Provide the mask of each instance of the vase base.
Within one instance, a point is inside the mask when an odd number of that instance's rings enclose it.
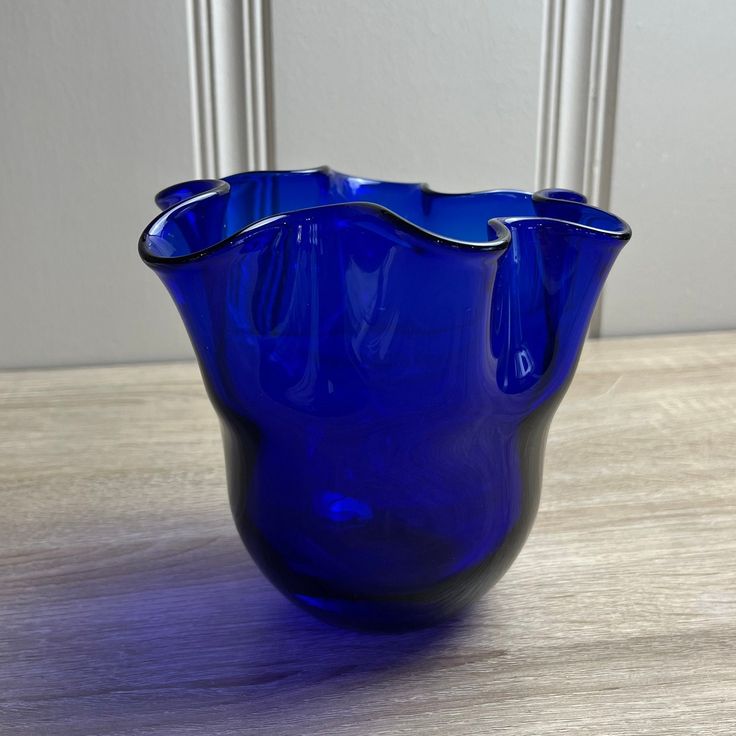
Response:
[[[400,633],[432,627],[462,617],[469,602],[451,607],[431,605],[422,606],[412,602],[406,603],[390,601],[362,600],[356,599],[352,600],[302,595],[288,595],[290,600],[316,618],[339,628],[363,631],[390,633]]]

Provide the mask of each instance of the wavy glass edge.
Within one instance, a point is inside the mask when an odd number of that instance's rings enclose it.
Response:
[[[234,245],[244,237],[271,225],[287,221],[289,217],[298,213],[304,215],[327,208],[350,209],[365,208],[410,234],[441,246],[461,250],[499,253],[508,248],[512,236],[507,224],[532,220],[561,222],[574,229],[607,236],[615,240],[627,241],[631,236],[631,228],[623,219],[604,209],[588,204],[586,197],[572,190],[561,188],[547,188],[534,192],[512,189],[497,189],[452,193],[435,190],[425,183],[394,182],[344,174],[326,166],[296,170],[262,170],[239,173],[220,179],[198,179],[181,182],[165,188],[156,195],[155,200],[162,212],[151,221],[140,236],[138,248],[140,257],[149,265],[173,265],[196,261]],[[430,230],[407,218],[385,205],[360,199],[331,202],[282,211],[252,220],[227,236],[189,254],[170,256],[156,254],[155,239],[162,236],[177,216],[203,208],[219,197],[229,197],[232,181],[242,184],[249,179],[280,176],[303,176],[305,180],[320,177],[329,183],[331,192],[336,182],[358,185],[369,185],[405,188],[407,192],[418,191],[424,208],[434,200],[511,196],[520,198],[553,210],[553,215],[504,216],[488,218],[487,227],[496,237],[488,240],[464,240]],[[610,223],[609,227],[590,225],[589,221]]]

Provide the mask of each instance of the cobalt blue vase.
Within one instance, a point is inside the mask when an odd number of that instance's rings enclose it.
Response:
[[[389,183],[347,176],[323,168],[308,171],[243,173],[223,179],[182,183],[160,192],[156,201],[164,211],[143,232],[138,251],[166,285],[188,329],[209,395],[221,421],[231,508],[242,539],[261,570],[289,599],[330,622],[366,628],[399,629],[427,625],[453,615],[485,592],[508,568],[528,536],[539,502],[546,435],[554,412],[571,379],[601,286],[631,230],[620,218],[587,205],[583,196],[563,189],[531,193],[501,190],[455,195],[437,193],[422,185]]]

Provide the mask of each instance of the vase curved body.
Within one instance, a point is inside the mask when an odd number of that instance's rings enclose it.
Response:
[[[601,285],[630,232],[617,217],[587,205],[581,195],[559,189],[542,192],[494,191],[463,195],[439,194],[419,185],[376,182],[318,169],[304,172],[259,172],[174,186],[157,195],[163,212],[143,233],[139,251],[170,291],[191,337],[209,395],[221,421],[232,512],[245,545],[264,574],[294,602],[333,622],[363,627],[402,628],[429,624],[452,615],[486,591],[509,567],[528,534],[538,506],[544,448],[550,420],[572,376]]]

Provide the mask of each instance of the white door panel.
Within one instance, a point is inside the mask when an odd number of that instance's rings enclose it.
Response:
[[[609,206],[631,223],[635,237],[617,262],[604,294],[600,332],[610,335],[736,327],[736,258],[731,234],[732,162],[736,160],[733,45],[736,5],[726,0],[629,2],[624,6],[620,65],[616,0],[370,0],[0,0],[0,252],[0,368],[191,357],[191,348],[168,295],[138,259],[134,245],[143,226],[155,213],[151,197],[160,187],[197,175],[221,175],[252,167],[302,168],[327,164],[345,172],[385,179],[424,182],[445,191],[583,184],[594,200]]]
[[[158,188],[194,175],[185,4],[177,0],[1,0],[0,5],[0,244],[3,265],[0,269],[0,367],[74,364],[170,358],[192,355],[188,341],[170,299],[152,273],[147,273],[136,253],[136,241],[144,225],[155,213],[152,197]]]
[[[611,335],[736,328],[736,240],[733,211],[736,186],[733,173],[736,162],[736,49],[733,30],[736,25],[736,4],[728,0],[691,1],[651,0],[627,3],[625,7],[613,170],[612,207],[630,222],[635,237],[620,257],[609,280],[603,299],[602,334]]]
[[[279,0],[273,4],[273,64],[276,164],[283,168],[300,168],[326,164],[350,174],[394,180],[424,181],[441,190],[473,190],[502,187],[533,188],[539,79],[542,4],[535,0],[512,1],[382,0]]]

